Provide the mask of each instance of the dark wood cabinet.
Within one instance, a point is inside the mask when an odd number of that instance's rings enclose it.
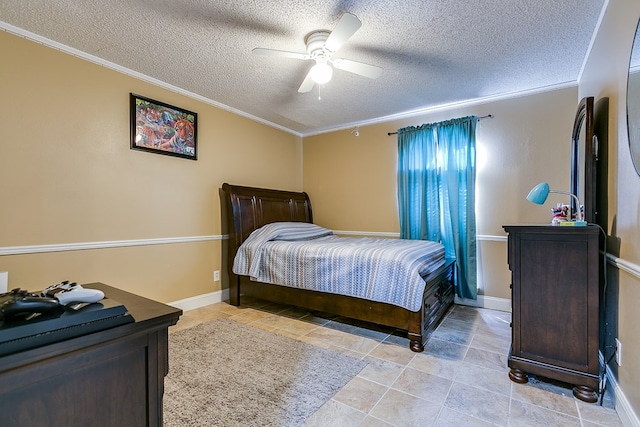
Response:
[[[162,426],[162,400],[164,389],[164,378],[168,372],[168,327],[178,321],[181,310],[99,283],[91,283],[83,287],[102,290],[106,296],[123,304],[134,318],[134,322],[6,356],[0,357],[0,426]]]
[[[596,402],[599,385],[599,228],[593,225],[582,227],[516,225],[503,227],[508,234],[508,263],[512,278],[512,345],[508,358],[509,376],[514,382],[527,383],[527,374],[534,374],[575,385],[573,393],[579,399],[590,402]]]

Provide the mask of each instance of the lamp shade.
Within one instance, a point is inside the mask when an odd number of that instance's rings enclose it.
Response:
[[[529,193],[526,198],[529,201],[536,204],[543,204],[546,200],[550,192],[549,183],[543,182],[535,186]]]

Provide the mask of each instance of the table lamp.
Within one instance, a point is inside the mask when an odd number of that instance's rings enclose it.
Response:
[[[551,193],[555,193],[569,195],[575,199],[577,208],[577,220],[573,221],[564,221],[560,222],[560,225],[569,226],[586,226],[588,222],[584,221],[582,210],[580,207],[581,206],[577,196],[571,193],[553,190],[550,190],[548,183],[542,182],[535,186],[526,197],[528,201],[541,205],[545,202],[550,192]]]

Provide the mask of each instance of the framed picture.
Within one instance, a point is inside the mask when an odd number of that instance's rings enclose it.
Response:
[[[139,150],[196,160],[197,160],[197,113],[147,98],[131,93],[130,97],[131,149]]]

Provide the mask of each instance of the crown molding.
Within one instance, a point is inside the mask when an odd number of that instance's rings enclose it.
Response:
[[[322,128],[306,133],[301,133],[210,99],[135,71],[100,58],[4,22],[0,20],[0,29],[15,35],[108,68],[121,73],[210,105],[233,113],[251,120],[302,138],[343,130],[359,126],[364,126],[389,122],[459,108],[474,106],[502,100],[510,99],[577,86],[577,81],[573,81],[515,92],[507,92],[500,94],[421,108],[399,113],[366,120]]]
[[[263,119],[205,97],[138,72],[103,59],[71,47],[36,34],[2,21],[0,21],[0,29],[12,34],[43,45],[113,70],[140,80],[196,100],[201,102],[244,117],[251,120],[283,131],[302,138],[302,134],[285,127]]]

